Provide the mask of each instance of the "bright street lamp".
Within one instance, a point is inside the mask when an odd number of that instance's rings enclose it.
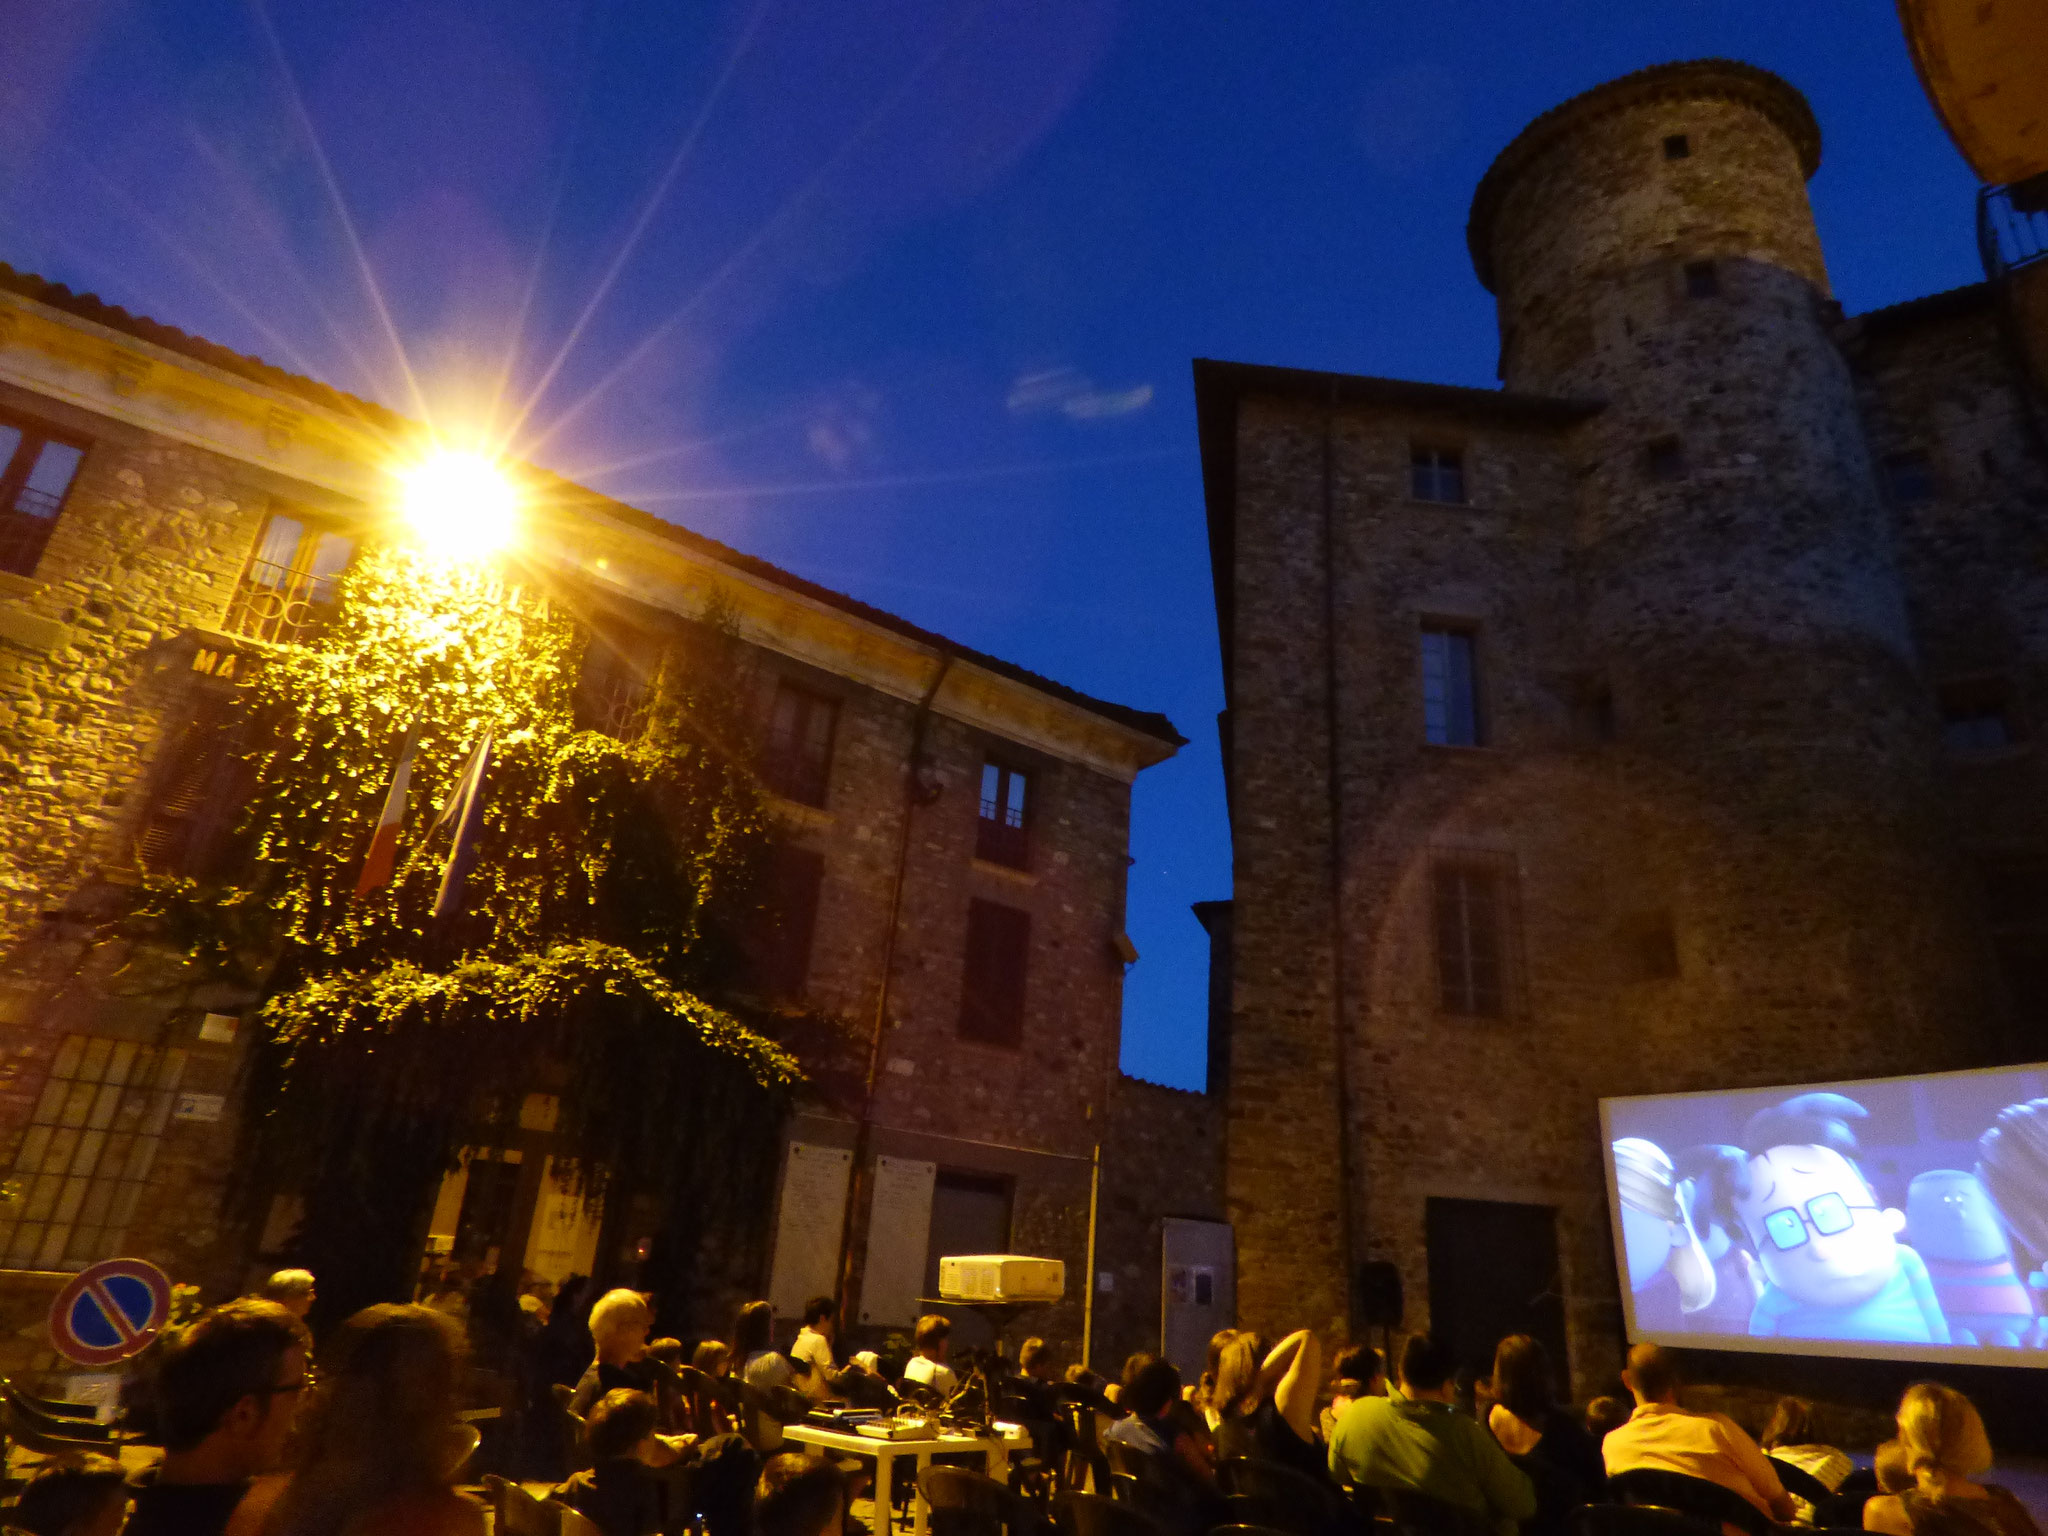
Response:
[[[498,463],[480,453],[442,449],[399,472],[401,508],[422,544],[434,555],[453,561],[477,560],[498,552],[510,542],[516,530],[519,498],[516,486]]]

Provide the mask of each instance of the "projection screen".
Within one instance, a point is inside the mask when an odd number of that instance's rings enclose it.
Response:
[[[2048,1064],[1814,1085],[1604,1099],[1600,1104],[1610,1212],[1629,1339],[1684,1347],[2048,1367]]]

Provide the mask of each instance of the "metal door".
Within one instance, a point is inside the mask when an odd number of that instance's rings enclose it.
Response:
[[[1209,1339],[1216,1330],[1233,1325],[1235,1316],[1233,1228],[1227,1223],[1166,1217],[1162,1223],[1161,1354],[1178,1368],[1185,1382],[1194,1384],[1203,1368]]]

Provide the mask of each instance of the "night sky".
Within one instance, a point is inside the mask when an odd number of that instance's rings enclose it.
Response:
[[[1827,142],[1813,194],[1838,296],[1854,312],[1974,280],[1973,182],[1921,96],[1890,5],[1742,0],[1438,0],[1409,4],[1223,0],[733,0],[344,0],[260,8],[240,0],[66,0],[9,7],[0,49],[0,259],[440,423],[491,421],[529,458],[954,637],[1104,697],[1169,713],[1193,744],[1137,784],[1128,928],[1143,956],[1128,980],[1124,1063],[1133,1073],[1190,1087],[1202,1082],[1206,941],[1187,904],[1230,892],[1228,842],[1214,724],[1221,697],[1187,362],[1198,355],[1492,386],[1493,315],[1462,244],[1469,193],[1493,154],[1534,114],[1604,79],[1657,61],[1720,54],[1776,69],[1811,97]]]

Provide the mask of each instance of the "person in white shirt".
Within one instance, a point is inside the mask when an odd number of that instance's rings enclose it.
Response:
[[[802,1326],[789,1352],[789,1358],[799,1371],[795,1381],[796,1387],[812,1400],[821,1401],[833,1395],[829,1378],[833,1369],[832,1341],[835,1330],[836,1302],[830,1297],[820,1296],[812,1299],[805,1306]]]
[[[942,1400],[950,1399],[958,1387],[957,1375],[945,1364],[950,1332],[950,1320],[943,1316],[928,1314],[919,1318],[914,1333],[915,1353],[904,1367],[903,1380],[930,1387]]]

